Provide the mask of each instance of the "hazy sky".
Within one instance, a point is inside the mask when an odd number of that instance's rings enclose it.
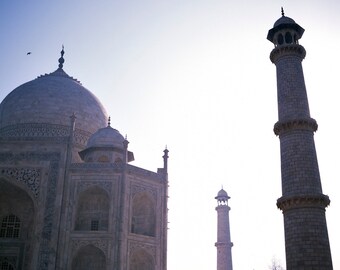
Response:
[[[281,195],[279,140],[271,130],[277,120],[276,79],[275,67],[268,58],[273,46],[266,38],[268,31],[280,16],[280,7],[284,6],[286,14],[306,30],[300,42],[308,52],[303,64],[311,114],[320,124],[315,137],[324,194],[330,195],[331,203],[326,212],[334,269],[340,269],[340,189],[340,161],[339,90],[340,2],[336,0],[285,0],[234,1],[220,0],[170,0],[148,1],[84,0],[32,1],[0,0],[1,61],[0,70],[0,101],[16,87],[43,74],[56,71],[62,43],[65,47],[65,72],[79,80],[101,100],[111,117],[111,125],[129,138],[129,148],[135,155],[134,165],[155,171],[162,166],[162,152],[166,144],[169,150],[169,221],[168,270],[216,270],[216,195],[222,185],[229,195],[231,237],[234,244],[232,251],[234,270],[267,269],[274,256],[285,265],[283,215],[276,207],[276,201]]]

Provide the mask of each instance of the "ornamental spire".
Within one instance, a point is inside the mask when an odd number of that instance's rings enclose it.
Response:
[[[284,16],[285,16],[283,7],[281,7],[281,15]]]
[[[58,61],[59,63],[59,69],[62,69],[63,68],[63,64],[65,60],[64,59],[63,57],[64,53],[64,45],[62,45],[62,51],[60,52],[61,54],[61,56]]]
[[[163,167],[165,171],[166,174],[168,170],[168,160],[169,156],[168,155],[169,151],[167,147],[167,144],[165,147],[163,158]]]

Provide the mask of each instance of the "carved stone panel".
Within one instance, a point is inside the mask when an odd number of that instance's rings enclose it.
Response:
[[[32,192],[36,199],[39,195],[39,191],[41,179],[41,169],[37,168],[30,168],[6,167],[4,168],[0,168],[0,176],[2,175],[7,177],[12,180],[20,182],[26,185],[28,189]]]

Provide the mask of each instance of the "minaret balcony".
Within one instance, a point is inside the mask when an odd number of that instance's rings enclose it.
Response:
[[[278,46],[273,49],[270,55],[270,60],[274,63],[275,63],[281,58],[288,56],[295,56],[301,59],[301,61],[305,58],[306,54],[304,47],[298,44],[289,44],[282,46]]]
[[[330,204],[330,200],[328,196],[326,195],[320,194],[316,195],[315,194],[311,195],[307,195],[289,196],[284,196],[278,199],[277,202],[277,207],[284,212],[291,209],[300,208],[312,207],[324,209]]]
[[[288,131],[293,130],[308,130],[314,132],[318,129],[318,125],[316,121],[312,118],[308,118],[310,119],[299,119],[284,121],[278,121],[274,126],[274,134],[278,136]]]

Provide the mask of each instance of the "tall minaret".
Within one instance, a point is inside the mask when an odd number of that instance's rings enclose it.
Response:
[[[317,123],[310,115],[308,102],[302,66],[302,61],[306,54],[305,48],[298,44],[298,40],[302,37],[304,30],[292,19],[285,16],[282,8],[282,17],[275,22],[274,26],[268,33],[267,39],[273,43],[275,47],[270,54],[271,61],[276,65],[277,81],[278,115],[279,120],[274,127],[274,133],[280,138],[281,166],[282,190],[282,197],[277,200],[277,207],[283,211],[285,238],[286,260],[287,270],[312,269],[318,269],[327,270],[332,269],[332,262],[328,235],[325,214],[325,209],[330,203],[329,197],[322,193],[321,183],[313,134],[317,129]]]
[[[233,245],[230,239],[230,235],[229,214],[230,208],[228,205],[228,200],[230,198],[225,190],[221,189],[218,194],[215,198],[217,200],[218,206],[215,208],[217,212],[218,217],[217,228],[217,242],[214,244],[217,248],[217,270],[232,270],[232,262],[231,249]]]

